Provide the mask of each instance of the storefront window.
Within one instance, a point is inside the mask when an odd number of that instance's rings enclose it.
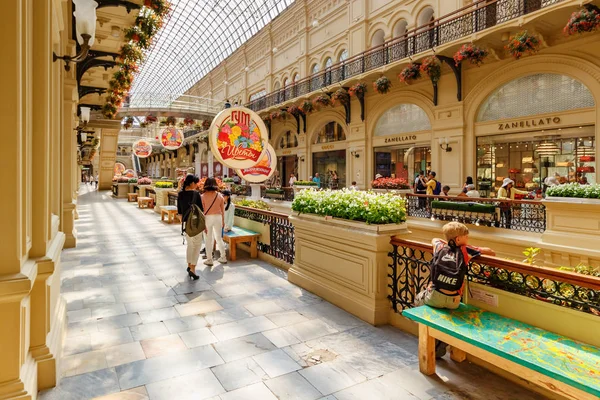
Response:
[[[504,179],[509,178],[515,182],[515,187],[525,191],[540,193],[545,189],[544,183],[548,177],[554,177],[558,183],[578,182],[583,183],[597,183],[595,167],[595,150],[594,125],[585,127],[565,128],[551,132],[547,131],[538,135],[528,133],[482,137],[477,138],[477,185],[482,197],[495,197],[497,191],[501,186]]]
[[[282,149],[293,148],[298,147],[298,140],[295,134],[294,134],[290,131],[286,131],[282,136],[279,143],[279,148]]]
[[[294,174],[298,179],[298,159],[296,155],[290,155],[279,157],[278,162],[279,163],[278,170],[281,174],[281,179],[282,185],[286,187],[289,186],[289,182],[290,174]]]
[[[315,140],[315,144],[327,143],[331,142],[342,141],[346,139],[345,133],[341,125],[335,122],[330,122],[324,126],[318,134]]]
[[[346,177],[346,150],[336,150],[334,151],[329,151],[313,153],[313,175],[318,172],[321,180],[321,188],[339,189],[347,186]]]
[[[488,97],[481,107],[477,118],[478,122],[508,119],[512,118],[563,111],[581,108],[593,107],[595,103],[592,94],[584,84],[568,76],[556,74],[533,74],[516,79],[498,88]]]
[[[384,149],[377,148],[375,152],[375,174],[379,174],[384,177],[401,178],[406,180],[410,185],[414,180],[414,178],[418,175],[419,171],[423,171],[427,172],[431,170],[431,149],[428,147],[393,147]]]
[[[409,132],[414,132],[428,130],[432,129],[429,118],[423,109],[415,104],[406,103],[394,106],[384,113],[379,119],[376,126],[374,136],[383,136]]]

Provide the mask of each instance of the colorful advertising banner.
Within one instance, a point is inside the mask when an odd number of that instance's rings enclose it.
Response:
[[[149,141],[148,141],[144,139],[139,139],[139,140],[135,142],[132,146],[132,150],[135,155],[140,158],[145,158],[149,157],[152,153],[152,147]]]
[[[128,178],[135,178],[136,176],[135,171],[132,169],[128,169],[124,171],[122,175]]]
[[[164,129],[161,135],[161,139],[160,140],[163,147],[168,150],[175,150],[179,148],[183,145],[184,136],[181,130],[173,127],[169,127]]]
[[[252,167],[243,169],[236,170],[236,173],[243,179],[251,183],[261,183],[267,180],[275,173],[277,165],[277,157],[274,148],[269,144],[267,144],[266,154],[260,161],[259,163]]]
[[[265,154],[266,148],[268,141],[268,131],[262,119],[253,111],[243,107],[233,107],[221,111],[214,119],[209,130],[209,137],[212,153],[219,162],[230,168],[236,169],[249,168],[257,164]]]
[[[126,169],[126,167],[123,163],[119,162],[116,162],[114,166],[114,176],[121,176]]]

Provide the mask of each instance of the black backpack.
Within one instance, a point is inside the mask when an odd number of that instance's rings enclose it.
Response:
[[[461,249],[451,244],[445,244],[442,248],[435,252],[433,258],[430,263],[430,277],[435,289],[441,289],[449,291],[457,291],[461,289],[463,284],[467,268]]]
[[[440,195],[440,194],[442,190],[442,186],[440,181],[435,180],[436,184],[435,189],[434,187],[433,194],[436,195]]]

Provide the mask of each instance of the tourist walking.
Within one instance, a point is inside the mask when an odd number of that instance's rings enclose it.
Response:
[[[200,193],[197,190],[199,179],[196,175],[188,174],[183,183],[182,188],[178,195],[177,205],[179,217],[182,222],[182,228],[184,228],[186,220],[190,213],[191,207],[193,204],[199,207],[203,211]],[[199,278],[196,273],[196,267],[202,245],[203,234],[201,233],[194,236],[189,236],[185,232],[185,238],[187,242],[186,258],[188,266],[187,269],[189,276],[195,280]]]
[[[206,251],[207,259],[204,264],[210,266],[214,265],[213,256],[213,247],[216,241],[216,247],[220,254],[218,261],[223,264],[227,262],[224,243],[222,237],[225,213],[223,196],[218,191],[218,186],[215,178],[211,177],[206,179],[204,186],[204,193],[201,197],[205,216],[206,228]]]

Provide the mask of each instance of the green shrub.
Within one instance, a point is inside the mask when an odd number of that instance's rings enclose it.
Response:
[[[222,181],[222,182],[227,183],[232,183],[234,182],[233,178],[227,177],[228,178],[224,178]]]
[[[309,181],[295,181],[294,184],[296,186],[317,186],[319,185],[315,182]]]
[[[547,189],[546,194],[549,197],[561,197],[584,198],[600,198],[600,184],[582,185],[575,183],[568,183],[570,184],[565,184],[553,186]]]
[[[136,178],[130,178],[128,181],[128,183],[132,183],[133,184],[138,183],[138,179]]]
[[[234,201],[234,204],[245,207],[254,208],[267,211],[271,210],[271,209],[267,203],[261,200],[240,199]]]
[[[322,191],[302,191],[296,195],[292,204],[292,210],[301,213],[314,214],[365,222],[369,224],[378,224],[401,223],[406,221],[405,199],[390,193],[378,194],[371,192],[355,191],[344,189],[339,191],[326,190]]]
[[[284,194],[284,190],[280,189],[266,189],[266,194],[276,194],[281,195],[279,194]]]
[[[165,188],[173,188],[173,183],[171,182],[158,181],[157,183],[156,181],[155,187],[158,188],[164,189]]]

